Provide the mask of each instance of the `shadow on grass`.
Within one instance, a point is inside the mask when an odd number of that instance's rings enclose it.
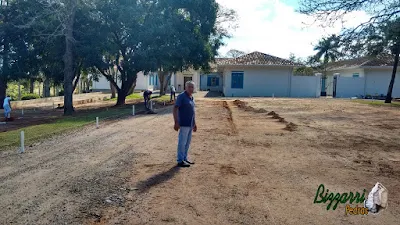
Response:
[[[152,188],[157,186],[165,182],[166,182],[174,177],[180,169],[180,167],[176,166],[174,166],[168,170],[158,174],[154,175],[146,180],[144,181],[139,182],[138,186],[137,184],[138,192],[140,193],[144,193],[151,189]]]

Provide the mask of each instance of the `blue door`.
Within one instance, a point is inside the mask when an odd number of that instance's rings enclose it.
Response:
[[[231,77],[232,78],[231,80],[232,84],[231,82],[231,88],[242,89],[243,89],[243,80],[244,72],[232,72]]]

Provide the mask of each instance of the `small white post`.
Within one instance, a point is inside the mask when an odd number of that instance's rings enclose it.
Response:
[[[166,104],[164,100],[163,104],[165,107]]]
[[[135,105],[133,105],[132,108],[132,114],[134,117],[135,113]]]
[[[153,112],[153,102],[154,101],[150,100],[150,108]]]
[[[20,136],[20,141],[21,145],[20,149],[20,153],[24,153],[25,152],[24,143],[24,131],[21,131]]]
[[[274,92],[272,95],[273,99],[274,97]]]
[[[53,100],[53,109],[55,109],[55,104]]]
[[[96,129],[100,128],[99,127],[99,117],[96,117]]]
[[[22,117],[24,114],[24,110],[22,108],[21,113]]]

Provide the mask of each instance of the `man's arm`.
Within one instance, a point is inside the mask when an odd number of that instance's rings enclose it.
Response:
[[[178,112],[179,108],[181,105],[181,101],[182,101],[180,97],[178,95],[178,97],[176,101],[175,105],[173,109],[174,124],[174,128],[177,132],[179,130],[180,126],[179,127]]]
[[[173,111],[173,116],[175,125],[176,124],[178,123],[178,111],[179,107],[178,106],[174,106]]]

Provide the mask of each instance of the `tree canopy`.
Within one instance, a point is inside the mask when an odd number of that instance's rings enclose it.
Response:
[[[0,32],[2,64],[0,82],[0,97],[4,96],[7,82],[21,78],[37,77],[55,83],[62,83],[64,87],[64,113],[69,114],[73,113],[72,94],[80,76],[90,71],[101,74],[107,78],[118,93],[118,99],[117,104],[124,104],[126,95],[133,91],[136,83],[137,73],[141,71],[146,72],[153,71],[159,73],[160,80],[164,85],[172,73],[189,68],[207,68],[216,55],[219,48],[223,43],[223,39],[230,36],[231,30],[235,28],[236,13],[232,10],[219,6],[215,0],[186,0],[182,1],[166,0],[162,1],[120,0],[10,0],[1,2]]]

